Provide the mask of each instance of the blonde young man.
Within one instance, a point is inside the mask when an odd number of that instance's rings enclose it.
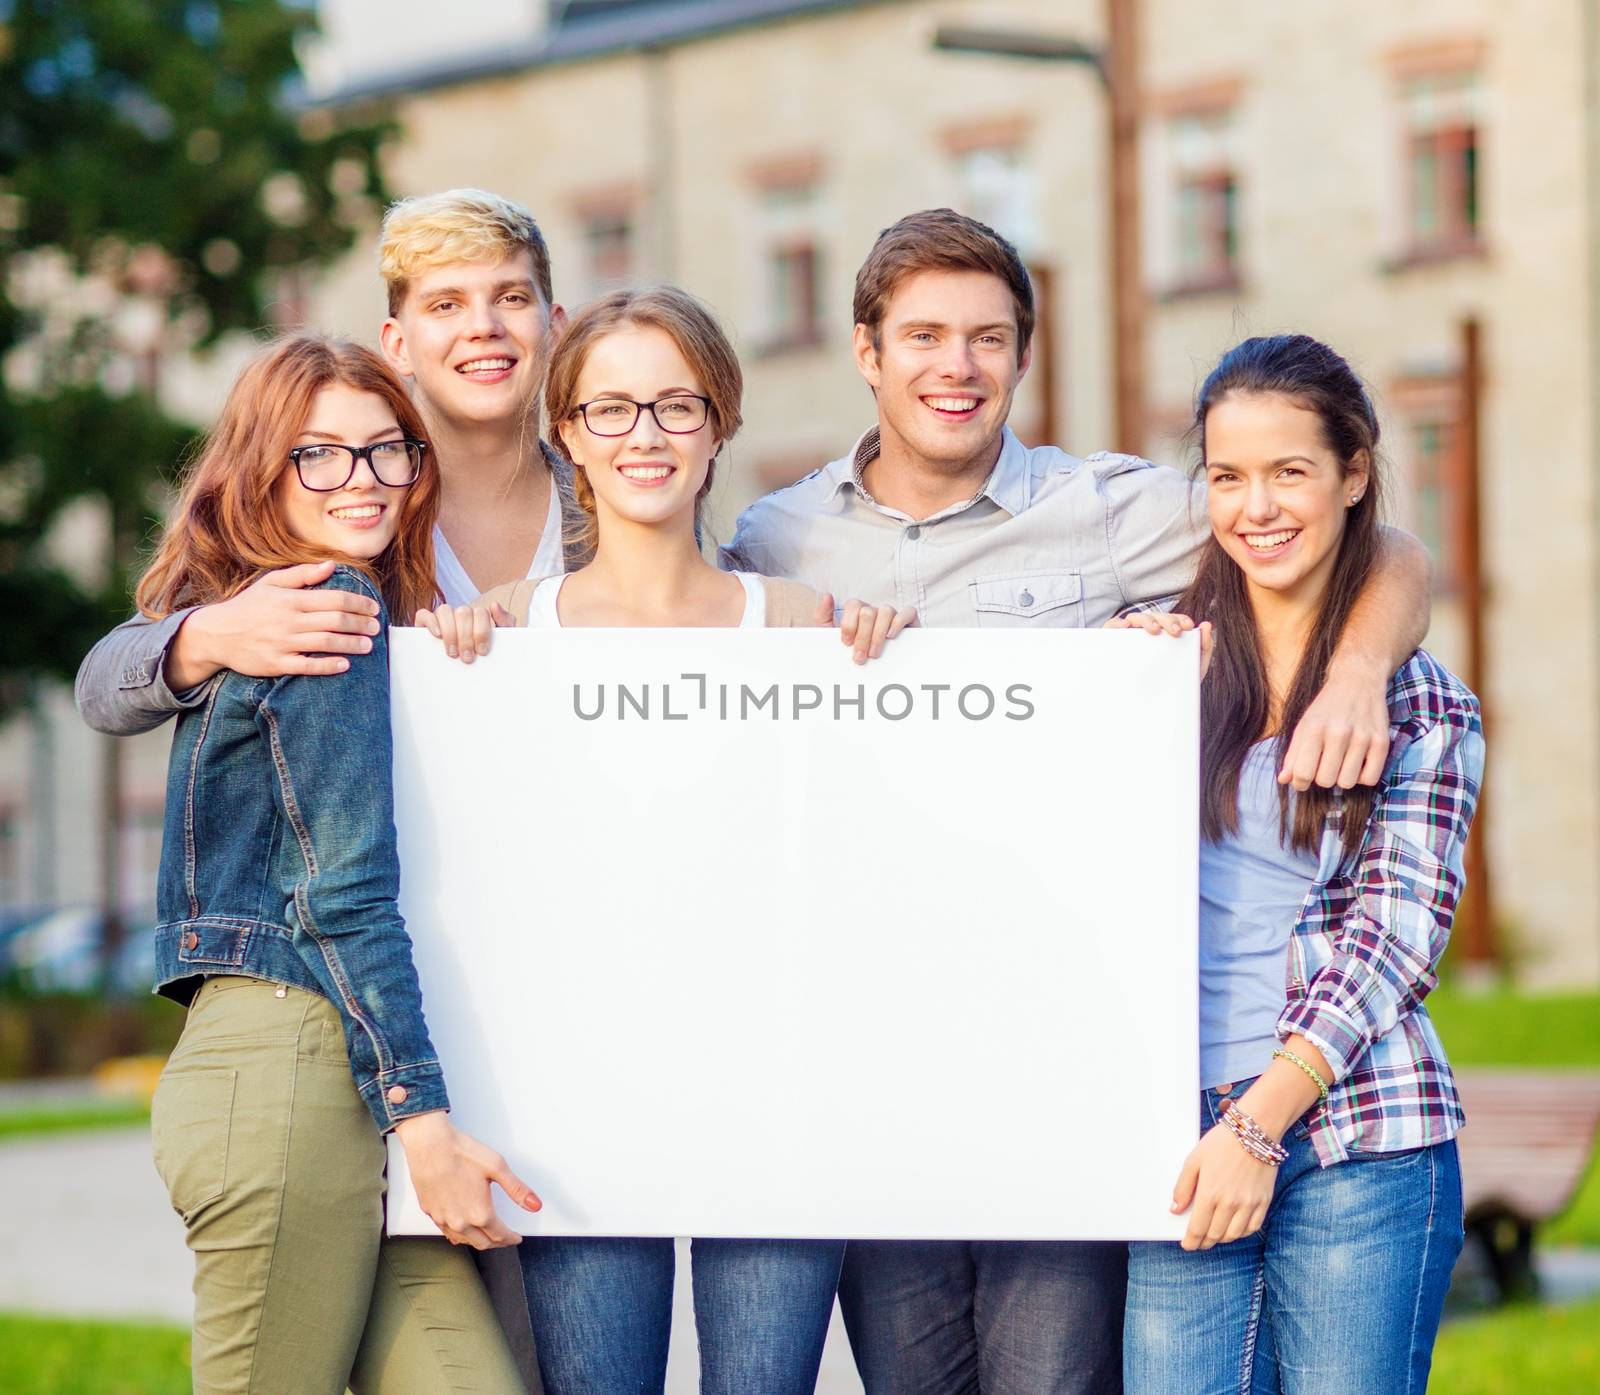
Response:
[[[436,578],[446,601],[462,604],[500,583],[564,571],[563,506],[570,507],[570,470],[538,436],[537,394],[550,337],[564,322],[564,310],[553,301],[548,249],[528,210],[489,192],[460,189],[399,202],[385,216],[378,255],[389,307],[378,336],[390,365],[411,382],[438,457],[443,484],[439,527],[435,530]],[[303,589],[326,578],[331,563],[274,570],[229,601],[181,610],[159,622],[133,618],[98,642],[80,667],[75,688],[79,709],[88,725],[107,734],[129,735],[155,727],[179,710],[202,700],[205,682],[222,669],[258,677],[341,672],[348,654],[368,652],[376,629],[375,606],[355,593]]]

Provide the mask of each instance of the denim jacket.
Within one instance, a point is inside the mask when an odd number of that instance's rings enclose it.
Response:
[[[169,768],[156,929],[157,991],[187,1004],[206,975],[247,975],[322,994],[340,1010],[355,1083],[381,1131],[409,1116],[449,1106],[442,1071],[427,1032],[410,941],[397,906],[399,871],[393,809],[386,615],[379,611],[380,631],[369,654],[350,656],[349,668],[339,675],[264,679],[223,671],[207,684],[203,699],[178,717]],[[383,602],[368,579],[341,566],[321,588],[361,592]]]

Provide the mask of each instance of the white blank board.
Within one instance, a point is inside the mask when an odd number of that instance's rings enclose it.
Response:
[[[1172,1184],[1198,1130],[1196,935],[1198,644],[1123,631],[910,631],[859,668],[830,631],[639,630],[499,631],[489,658],[463,667],[421,630],[391,631],[396,795],[404,910],[457,1124],[501,1150],[546,1203],[536,1216],[498,1200],[504,1220],[525,1234],[1042,1239],[1177,1238],[1184,1223],[1167,1212]],[[432,1233],[392,1142],[388,1222],[392,1233]]]

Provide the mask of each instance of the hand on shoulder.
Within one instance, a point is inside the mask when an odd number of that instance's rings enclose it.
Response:
[[[265,573],[231,599],[199,607],[183,623],[167,652],[165,678],[174,692],[194,687],[224,669],[257,678],[343,673],[350,665],[344,655],[369,653],[380,626],[380,606],[366,591],[325,586],[336,568],[332,560],[283,568]]]

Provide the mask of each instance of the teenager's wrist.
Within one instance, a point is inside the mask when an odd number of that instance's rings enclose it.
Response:
[[[1274,1142],[1280,1142],[1295,1122],[1305,1114],[1317,1098],[1315,1089],[1297,1068],[1282,1061],[1275,1062],[1239,1100],[1239,1105]]]
[[[163,664],[163,675],[169,689],[174,692],[183,692],[207,681],[226,665],[213,653],[211,645],[214,606],[199,606],[187,615],[169,642]]]
[[[448,1119],[448,1110],[437,1109],[410,1115],[396,1123],[393,1131],[404,1147],[425,1146],[441,1141],[454,1130]]]

